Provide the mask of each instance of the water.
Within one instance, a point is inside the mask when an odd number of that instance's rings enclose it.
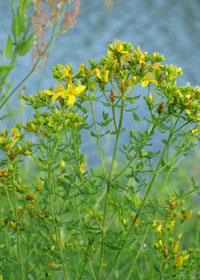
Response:
[[[51,68],[57,64],[63,64],[71,62],[76,71],[81,63],[87,64],[90,57],[96,61],[106,54],[107,48],[107,44],[112,42],[113,39],[119,39],[123,41],[131,42],[133,46],[141,45],[141,50],[151,53],[157,51],[165,55],[166,63],[171,63],[183,68],[184,75],[179,80],[179,84],[183,85],[188,81],[193,87],[200,83],[199,75],[200,65],[200,23],[199,19],[200,9],[200,0],[167,0],[163,1],[159,0],[128,0],[124,1],[118,0],[114,0],[114,8],[109,12],[106,7],[104,1],[94,0],[80,0],[81,5],[79,14],[74,28],[69,30],[65,35],[59,37],[57,41],[52,54],[48,62],[44,78],[40,86],[40,90],[46,89],[54,83],[52,77]],[[7,36],[10,26],[10,1],[6,1],[0,0],[0,14],[1,18],[0,31],[0,48],[5,46]],[[15,69],[11,76],[15,81],[15,85],[25,76],[30,69],[29,60],[30,56],[20,59],[17,65],[18,71]],[[37,90],[40,73],[33,76],[26,84],[27,87],[26,94],[32,94]],[[127,138],[127,134],[123,137]]]

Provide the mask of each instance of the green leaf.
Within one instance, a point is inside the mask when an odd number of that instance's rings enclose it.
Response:
[[[137,114],[133,111],[133,116],[134,120],[140,122],[138,121],[142,121],[143,120],[139,118]]]
[[[106,107],[112,107],[112,105],[108,103],[101,101],[102,104]]]
[[[20,9],[21,7],[25,10],[27,10],[31,5],[31,1],[29,0],[21,0],[20,3]]]
[[[89,59],[89,63],[92,69],[94,69],[96,67],[97,63],[90,58]]]
[[[14,13],[13,15],[12,28],[12,33],[16,41],[16,38],[20,36],[19,23],[18,15]]]
[[[103,114],[103,119],[106,120],[108,120],[109,116],[109,113],[105,113],[103,110],[102,116]]]
[[[92,137],[97,137],[97,136],[92,130],[90,133]]]
[[[195,190],[196,192],[199,188],[198,184],[197,186],[195,180],[193,176],[191,176],[191,180],[194,192]]]
[[[18,15],[17,13],[18,17],[18,22],[19,30],[20,34],[24,32],[25,32],[25,14],[23,10],[24,9],[18,8]]]
[[[19,55],[22,56],[26,55],[31,48],[33,43],[34,35],[35,34],[31,34],[26,41],[21,44],[20,43],[19,51]]]
[[[5,56],[8,58],[12,57],[13,51],[13,45],[11,36],[9,35],[7,39],[7,42],[5,50]]]
[[[13,67],[12,65],[1,65],[0,68],[0,74],[4,75],[8,73]]]

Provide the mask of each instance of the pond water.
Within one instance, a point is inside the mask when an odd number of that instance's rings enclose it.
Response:
[[[131,42],[133,46],[140,45],[142,51],[155,52],[160,52],[164,55],[168,64],[175,64],[183,69],[184,74],[179,81],[180,86],[188,82],[193,86],[200,84],[200,22],[199,18],[200,10],[200,0],[167,0],[163,1],[159,0],[114,0],[114,8],[109,12],[103,0],[80,0],[81,5],[79,14],[75,26],[57,40],[52,54],[48,62],[44,78],[40,86],[40,90],[44,90],[53,84],[51,68],[57,64],[66,64],[71,62],[76,70],[82,62],[87,65],[90,57],[96,61],[106,54],[107,44],[112,42],[113,39],[119,39],[123,41]],[[1,19],[0,30],[0,48],[4,47],[10,26],[10,5],[11,1],[0,0],[0,15]],[[30,69],[29,56],[19,61],[17,66],[19,70],[12,73],[11,78],[14,79],[16,84],[23,78]],[[26,94],[32,94],[37,90],[40,73],[32,77],[26,85],[27,87]],[[127,134],[125,134],[123,141],[127,139]],[[15,102],[13,99],[13,107]]]

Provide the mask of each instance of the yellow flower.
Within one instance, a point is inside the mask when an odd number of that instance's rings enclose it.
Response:
[[[50,90],[45,90],[44,93],[48,95],[53,96],[52,99],[52,103],[56,103],[54,102],[60,97],[64,98],[65,100],[67,97],[67,104],[70,108],[74,105],[75,101],[75,96],[80,96],[80,94],[84,91],[86,87],[81,85],[77,87],[71,84],[69,84],[67,89],[63,88],[62,85],[58,84],[58,85],[54,87],[56,91],[55,92]]]
[[[151,105],[153,100],[151,92],[149,91],[147,100],[147,104],[150,105]]]
[[[80,165],[80,169],[81,173],[84,173],[85,172],[84,169],[87,165],[86,161],[87,159],[87,158],[85,155],[83,161]]]
[[[62,160],[60,164],[60,169],[65,169],[65,162]]]
[[[118,40],[115,47],[116,47],[116,50],[121,53],[123,52],[123,46],[121,41],[119,40]]]
[[[146,56],[142,54],[139,58],[138,56],[138,60],[140,64],[146,64],[145,57]]]
[[[62,71],[63,75],[62,74],[61,79],[68,77],[70,73],[69,72],[70,68],[67,64]]]
[[[51,268],[55,268],[56,266],[57,265],[53,262],[49,263],[48,267]]]
[[[160,234],[162,233],[162,224],[161,224],[156,228],[156,232]]]
[[[44,187],[44,181],[43,181],[35,188],[39,191]]]
[[[193,212],[193,210],[191,210],[189,211],[185,214],[185,216],[188,220],[191,216]]]
[[[109,70],[106,70],[103,77],[104,82],[107,83],[109,79]]]
[[[183,256],[176,256],[175,259],[174,264],[174,268],[179,269],[182,267],[183,261],[183,259],[184,261]]]
[[[9,148],[12,148],[18,140],[20,138],[20,134],[18,130],[15,128],[11,128],[12,134],[13,134],[12,141],[9,146]]]
[[[173,247],[172,251],[174,254],[177,253],[179,246],[179,241],[175,242],[175,243]]]
[[[13,134],[13,138],[19,138],[20,136],[20,135],[19,131],[15,128],[11,128],[12,134]]]
[[[51,96],[53,96],[52,99],[52,103],[56,103],[55,102],[62,94],[65,89],[64,89],[62,85],[59,84],[54,87],[56,91],[46,90],[43,91],[44,94]]]
[[[136,81],[137,80],[137,76],[134,76],[130,78],[127,83],[128,86],[132,86]]]
[[[146,60],[145,59],[147,55],[147,52],[142,52],[139,45],[138,45],[134,53],[134,54],[139,62],[141,64],[147,65],[146,64]]]
[[[145,87],[150,83],[155,83],[153,84],[157,85],[157,81],[155,79],[154,81],[154,77],[153,79],[149,73],[147,74],[146,74],[142,82],[141,81],[141,86],[144,87]]]
[[[117,52],[118,53],[121,54],[124,61],[125,62],[129,61],[130,59],[130,54],[133,48],[131,45],[127,45],[126,43],[126,45],[119,40],[118,40],[116,44],[114,44],[116,45],[112,44],[107,45],[109,46],[109,50],[107,51],[108,55],[115,56]]]
[[[98,68],[95,68],[93,72],[94,76],[99,79],[101,80],[101,76],[100,72]]]
[[[72,107],[74,104],[76,100],[75,101],[75,96],[80,96],[83,91],[84,91],[86,87],[82,85],[78,86],[77,87],[71,84],[69,84],[67,89],[61,92],[61,97],[65,99],[67,98],[67,104],[69,108],[73,108]]]

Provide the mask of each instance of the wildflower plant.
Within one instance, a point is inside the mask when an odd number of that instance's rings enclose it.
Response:
[[[77,72],[73,72],[72,65],[58,65],[52,68],[55,84],[48,89],[30,96],[24,95],[24,101],[35,110],[33,117],[24,124],[19,123],[10,131],[2,131],[0,137],[0,148],[5,155],[1,161],[0,182],[2,197],[0,244],[1,258],[1,275],[6,279],[33,279],[170,279],[186,279],[199,276],[199,257],[196,249],[182,247],[181,242],[185,234],[178,231],[182,224],[188,223],[194,216],[193,210],[184,208],[184,196],[200,191],[192,177],[193,189],[189,192],[164,195],[169,178],[182,159],[186,156],[199,140],[200,124],[200,87],[177,86],[176,78],[182,74],[182,70],[172,65],[163,64],[164,57],[158,53],[149,54],[141,51],[139,46],[135,49],[128,43],[119,41],[115,44],[110,44],[107,55],[97,62],[90,59],[88,68],[82,63]],[[84,141],[91,142],[90,137],[94,138],[98,151],[101,167],[89,166],[83,147]],[[112,157],[109,161],[104,156],[103,139],[109,135],[112,140]],[[32,174],[28,176],[22,172],[24,157],[32,159]],[[162,175],[164,180],[157,190],[156,196],[151,195],[156,185],[157,179]],[[120,139],[126,133],[128,142],[121,144]],[[144,94],[135,95],[137,88],[144,89]],[[97,111],[102,110],[102,119],[97,119]],[[160,146],[154,143],[155,137],[160,140]],[[87,140],[83,136],[82,131],[88,132]],[[139,124],[140,130],[135,130],[135,124]],[[200,219],[197,213],[194,219]],[[127,116],[129,121],[126,125]]]

